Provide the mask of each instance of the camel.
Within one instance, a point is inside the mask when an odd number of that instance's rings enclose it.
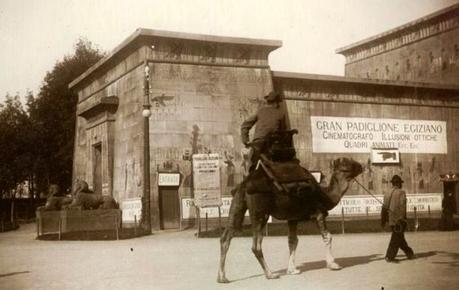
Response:
[[[227,225],[220,238],[220,247],[221,251],[217,282],[222,283],[229,283],[225,271],[225,259],[232,239],[236,231],[241,229],[245,213],[249,210],[253,236],[252,251],[260,264],[267,279],[274,279],[279,278],[279,274],[271,272],[264,258],[262,250],[263,230],[270,216],[280,220],[288,220],[288,235],[289,257],[287,274],[300,274],[295,264],[295,252],[298,244],[297,229],[298,222],[302,221],[315,220],[326,248],[325,258],[327,267],[332,270],[338,270],[342,267],[336,263],[331,251],[332,237],[326,226],[326,218],[328,211],[335,207],[349,187],[351,181],[362,172],[362,166],[354,160],[346,158],[339,158],[333,162],[333,172],[328,186],[323,186],[314,181],[307,183],[294,183],[294,190],[287,193],[277,193],[279,185],[274,183],[261,165],[247,177],[242,184],[233,191],[233,198],[230,208]],[[286,175],[292,174],[290,171],[286,171]]]

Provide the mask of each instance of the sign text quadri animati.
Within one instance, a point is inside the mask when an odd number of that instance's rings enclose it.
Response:
[[[402,153],[424,153],[447,154],[447,127],[445,121],[429,120],[382,119],[376,118],[355,118],[323,116],[311,116],[311,127],[313,143],[313,151],[325,153],[365,153],[370,152],[372,148],[396,148]]]

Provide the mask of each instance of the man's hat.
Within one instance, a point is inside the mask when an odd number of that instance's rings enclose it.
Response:
[[[400,176],[398,175],[394,175],[391,180],[390,182],[393,184],[400,184],[404,182]]]
[[[269,94],[264,97],[267,102],[276,102],[276,101],[280,102],[281,100],[281,95],[278,93],[274,91],[271,91]]]

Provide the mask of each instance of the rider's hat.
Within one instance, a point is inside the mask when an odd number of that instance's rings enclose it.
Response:
[[[269,94],[264,97],[267,102],[281,102],[281,95],[278,93],[274,91],[271,91]]]
[[[400,176],[398,175],[394,175],[391,180],[390,182],[393,184],[400,184],[404,182]]]

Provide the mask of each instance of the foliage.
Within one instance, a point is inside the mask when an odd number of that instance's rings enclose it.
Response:
[[[55,64],[52,70],[47,72],[37,97],[30,92],[27,97],[26,110],[22,107],[18,97],[7,96],[5,104],[1,107],[0,134],[0,191],[9,191],[20,182],[27,180],[32,181],[38,191],[44,191],[50,183],[55,183],[60,185],[63,190],[71,186],[74,138],[76,114],[77,95],[68,88],[69,83],[75,79],[102,58],[103,54],[88,41],[80,38],[76,43],[74,54],[66,56]]]
[[[27,133],[30,122],[28,116],[21,103],[19,95],[13,96],[7,95],[4,104],[0,104],[0,196],[9,195],[16,186],[26,178],[28,169],[28,158],[30,158],[29,145],[27,142]]]

